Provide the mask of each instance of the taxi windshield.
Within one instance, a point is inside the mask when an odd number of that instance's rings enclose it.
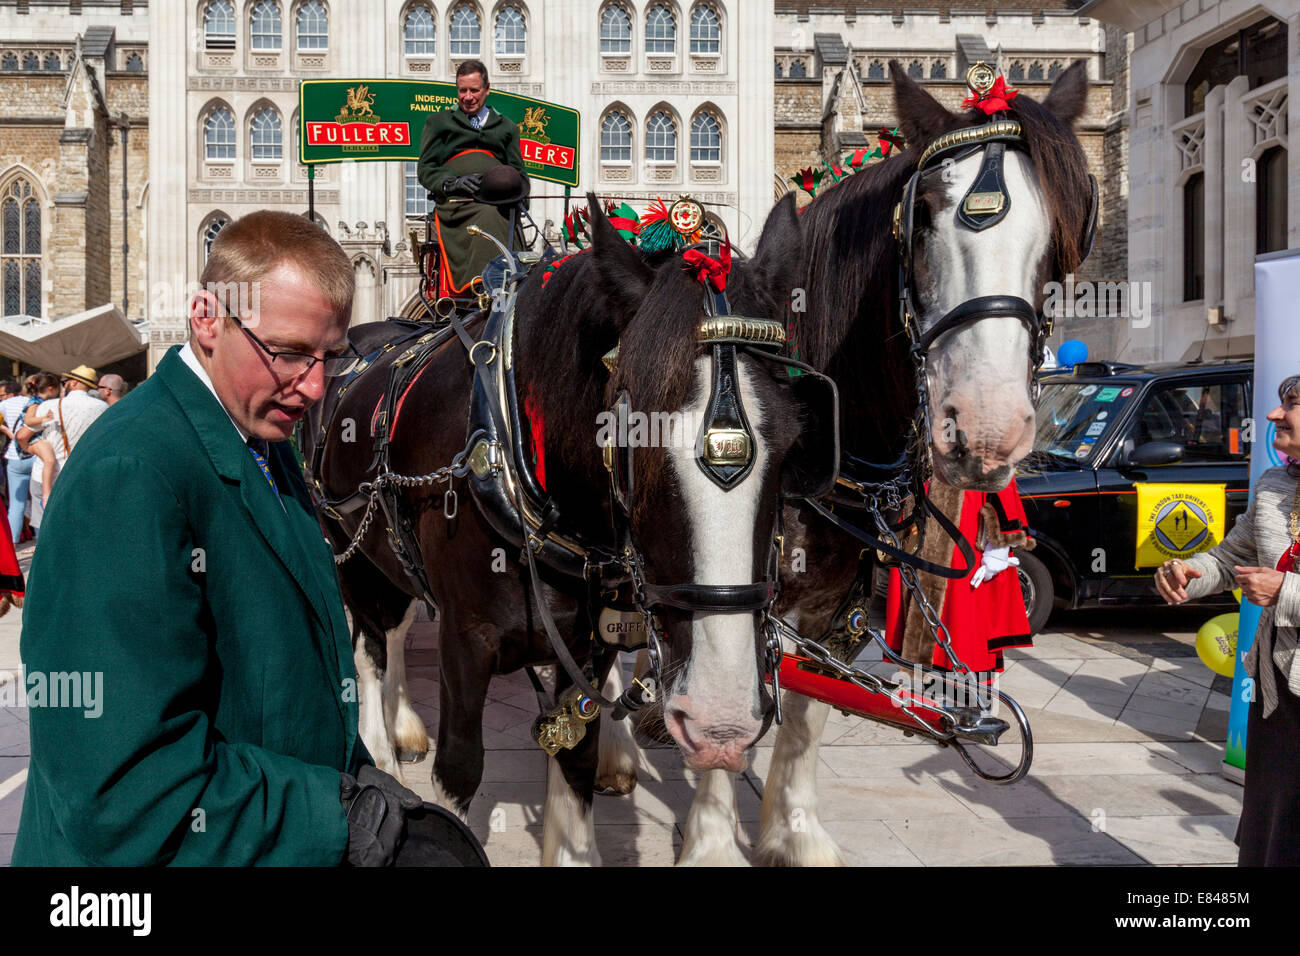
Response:
[[[1136,393],[1136,387],[1126,383],[1100,385],[1093,383],[1065,382],[1058,384],[1044,383],[1037,406],[1034,450],[1052,455],[1080,459],[1088,458],[1096,446],[1122,416],[1122,411]]]

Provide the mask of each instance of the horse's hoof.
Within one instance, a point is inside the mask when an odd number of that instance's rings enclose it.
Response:
[[[637,786],[637,778],[635,772],[617,772],[607,775],[598,775],[595,781],[595,793],[602,795],[622,796],[631,794]]]
[[[423,750],[417,750],[403,749],[399,748],[396,752],[396,756],[399,763],[417,763],[423,760],[427,755],[427,749]]]

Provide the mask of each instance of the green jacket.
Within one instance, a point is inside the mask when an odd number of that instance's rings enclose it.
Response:
[[[341,769],[354,772],[370,759],[359,739],[354,664],[335,569],[288,442],[272,444],[269,459],[283,505],[219,403],[172,349],[153,376],[88,429],[55,486],[31,570],[20,648],[29,690],[31,762],[12,862],[16,865],[336,865],[344,857],[348,830],[339,799]],[[31,698],[34,674],[103,674],[98,717],[84,707],[35,706]]]
[[[417,169],[418,179],[434,196],[438,204],[447,201],[440,188],[443,180],[451,175],[459,175],[442,169],[451,158],[464,150],[479,149],[492,153],[500,163],[512,166],[522,175],[528,177],[520,150],[520,135],[513,121],[489,108],[489,115],[481,130],[475,130],[466,114],[458,107],[430,114],[425,124],[422,135],[420,158]]]

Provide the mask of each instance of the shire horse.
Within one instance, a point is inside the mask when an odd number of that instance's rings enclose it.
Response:
[[[793,316],[793,341],[809,365],[830,375],[840,388],[844,462],[894,463],[908,453],[908,433],[919,408],[911,337],[899,319],[900,286],[909,281],[919,336],[936,332],[953,309],[981,297],[1017,297],[1032,305],[1034,316],[993,308],[947,326],[929,344],[923,371],[930,403],[929,432],[910,449],[914,459],[931,458],[936,479],[962,489],[1000,491],[1033,444],[1034,416],[1031,391],[1046,283],[1078,268],[1090,245],[1097,193],[1072,126],[1086,106],[1086,66],[1079,61],[1061,74],[1041,104],[1022,94],[1012,101],[1009,117],[1019,121],[1021,142],[1007,149],[1001,172],[1010,207],[998,223],[977,231],[958,222],[956,214],[986,160],[987,148],[948,152],[953,161],[928,165],[915,182],[909,230],[894,238],[891,220],[927,147],[952,131],[980,126],[990,119],[977,109],[954,115],[890,63],[897,112],[907,148],[831,187],[801,213],[804,249],[801,280],[808,311]],[[786,692],[770,770],[765,781],[756,859],[772,865],[843,865],[843,855],[818,818],[816,780],[819,744],[830,705]],[[783,565],[777,612],[805,636],[827,634],[857,577],[870,577],[874,551],[827,522],[806,503],[795,503],[783,511],[787,550],[802,548],[807,568],[800,574]],[[735,837],[734,778],[716,770],[703,778],[696,793],[713,795],[707,802],[697,799],[691,823],[717,839],[694,844],[684,862],[747,864]],[[900,255],[910,258],[910,273],[903,279]],[[900,208],[905,229],[910,215]]]
[[[620,238],[590,195],[593,246],[581,254],[534,267],[515,297],[512,349],[519,404],[540,427],[545,489],[560,513],[566,534],[619,554],[628,543],[638,550],[647,592],[687,596],[652,601],[659,631],[657,687],[685,762],[694,769],[742,770],[748,749],[768,726],[775,702],[762,681],[771,652],[761,621],[769,607],[734,600],[762,584],[773,594],[776,574],[774,541],[783,485],[812,411],[785,367],[736,347],[723,384],[742,401],[753,453],[747,474],[728,489],[709,479],[697,450],[696,422],[708,422],[719,393],[718,347],[700,345],[705,288],[678,254],[650,262]],[[437,802],[464,816],[483,774],[483,706],[491,677],[558,659],[538,620],[548,615],[598,687],[615,654],[593,647],[587,585],[540,567],[545,609],[536,606],[530,572],[477,506],[448,507],[446,483],[399,488],[397,509],[408,521],[422,561],[423,582],[414,581],[390,546],[380,516],[364,527],[361,509],[324,512],[323,527],[337,554],[357,545],[339,567],[343,598],[352,615],[364,741],[379,766],[400,776],[399,759],[419,758],[428,750],[425,729],[406,697],[401,649],[426,585],[440,624],[440,713],[432,775]],[[389,442],[389,467],[400,476],[427,476],[465,451],[475,362],[505,361],[495,348],[465,348],[451,337],[405,391]],[[404,350],[379,351],[401,331],[396,323],[375,323],[350,333],[371,366],[313,408],[303,449],[322,498],[336,502],[373,477],[369,443],[346,439],[345,428],[376,420],[389,366]],[[549,761],[543,863],[598,863],[592,807],[601,714],[579,743]],[[790,200],[771,213],[754,259],[734,261],[725,287],[734,314],[769,319],[782,328],[786,293],[798,277],[789,250],[798,246],[799,224]],[[632,472],[615,493],[596,437],[604,414],[621,399],[635,412],[664,414],[670,429],[658,446],[614,451]],[[616,496],[623,507],[623,540],[613,538],[611,511]],[[566,669],[557,666],[557,696],[572,683]],[[613,373],[601,361],[616,345],[620,349]]]

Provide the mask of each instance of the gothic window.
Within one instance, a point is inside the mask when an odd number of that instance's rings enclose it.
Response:
[[[632,157],[632,126],[626,115],[619,111],[613,111],[606,115],[601,125],[601,162],[630,162]]]
[[[206,160],[223,160],[235,158],[235,126],[233,114],[228,108],[221,107],[209,113],[206,119],[204,132],[205,156]]]
[[[803,59],[796,59],[791,61],[789,72],[789,78],[806,78],[806,67]]]
[[[1184,302],[1204,299],[1205,263],[1204,219],[1205,205],[1204,174],[1196,173],[1187,180],[1183,188],[1183,242]]]
[[[26,179],[18,178],[5,188],[0,204],[0,258],[2,262],[4,315],[41,317],[41,209],[39,200],[33,193],[31,185]]]
[[[251,125],[252,160],[280,160],[282,156],[282,132],[280,114],[272,107],[265,107],[254,114]]]
[[[721,36],[720,21],[717,13],[710,4],[698,4],[692,12],[690,30],[690,53],[695,54],[718,54],[720,50]]]
[[[41,68],[40,56],[32,51],[24,55],[21,68],[25,71],[39,71]]]
[[[8,52],[0,56],[0,70],[11,71],[16,71],[19,67],[19,63],[17,57],[14,53]]]
[[[783,71],[781,62],[778,60],[774,60],[774,78],[783,78]]]
[[[946,64],[943,60],[937,60],[932,63],[929,75],[931,79],[943,79],[947,77]]]
[[[252,9],[251,20],[251,44],[253,50],[276,51],[281,50],[281,16],[279,4],[271,0],[260,0]]]
[[[207,264],[213,243],[223,228],[230,222],[224,215],[218,214],[209,221],[204,228],[201,235],[203,250],[202,264]]]
[[[430,10],[421,4],[410,9],[405,19],[403,28],[404,40],[404,51],[407,56],[434,56],[436,52],[436,26]]]
[[[497,56],[524,56],[526,52],[526,24],[522,13],[518,7],[508,4],[498,12],[494,26],[495,51]]]
[[[673,13],[667,5],[660,4],[650,9],[647,15],[645,29],[647,54],[674,54],[676,50],[676,23]]]
[[[1007,76],[1009,81],[1023,81],[1025,78],[1025,67],[1022,61],[1017,60],[1012,62],[1008,70]]]
[[[1028,81],[1042,81],[1044,78],[1044,70],[1043,65],[1040,61],[1035,61],[1030,64],[1027,76]]]
[[[867,78],[870,80],[881,80],[885,78],[885,67],[881,60],[878,59],[871,61],[868,67]]]
[[[1257,163],[1256,198],[1256,211],[1257,255],[1287,248],[1287,205],[1288,201],[1287,182],[1287,150],[1281,146],[1274,146],[1263,153]]]
[[[45,57],[43,67],[46,72],[57,72],[61,70],[61,64],[60,59],[57,53],[48,53]]]
[[[600,45],[601,53],[607,55],[626,54],[631,52],[631,42],[632,32],[630,15],[621,4],[611,4],[604,9],[601,15],[600,34]]]
[[[297,50],[302,51],[319,51],[328,49],[328,19],[325,7],[319,0],[309,0],[299,8],[297,15]]]
[[[403,166],[404,172],[404,201],[405,217],[410,218],[422,218],[433,209],[429,200],[427,191],[418,179],[418,164],[414,162],[405,162]]]
[[[142,57],[139,53],[133,52],[128,55],[125,68],[129,72],[144,72],[144,62]]]
[[[907,75],[911,78],[916,79],[920,79],[924,78],[924,69],[919,60],[914,60],[907,66]]]
[[[691,163],[714,163],[721,162],[722,137],[720,123],[710,112],[700,112],[694,119],[691,126]]]
[[[1284,23],[1272,17],[1266,17],[1231,35],[1205,51],[1185,82],[1185,116],[1191,116],[1203,111],[1205,95],[1216,86],[1225,85],[1238,75],[1247,76],[1249,89],[1253,89],[1287,74],[1287,31]]]
[[[651,162],[672,163],[676,162],[677,134],[677,127],[671,115],[665,111],[661,110],[654,113],[647,122],[646,139],[646,159]]]
[[[481,26],[477,11],[469,4],[462,4],[452,12],[450,22],[450,49],[452,57],[476,57],[480,55],[481,47]]]
[[[235,48],[235,19],[234,10],[230,0],[214,0],[204,11],[204,25],[205,47],[209,50],[230,50]]]
[[[1049,67],[1047,77],[1050,80],[1055,80],[1063,70],[1060,61],[1053,61]]]

